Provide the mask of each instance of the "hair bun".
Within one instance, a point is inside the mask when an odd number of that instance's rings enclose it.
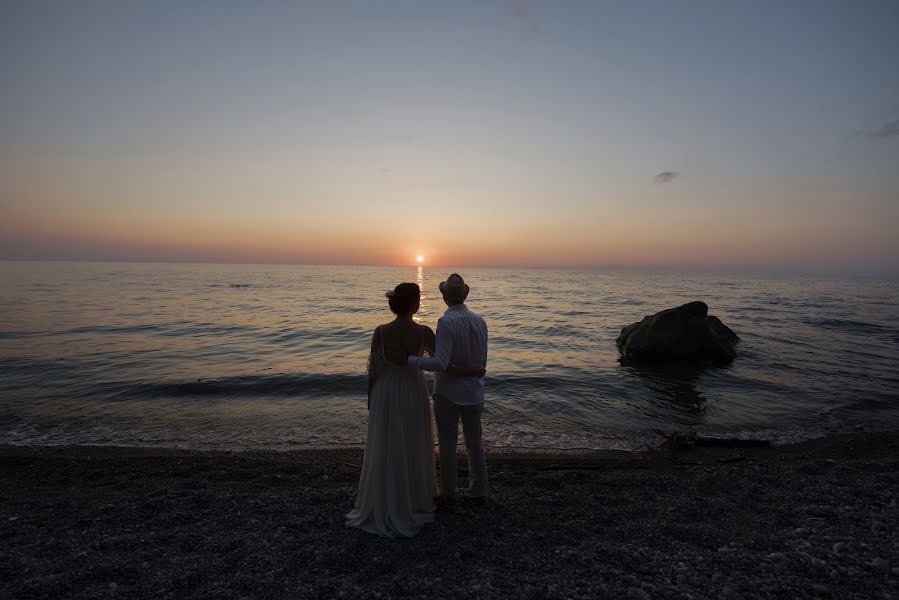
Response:
[[[418,285],[414,283],[400,283],[394,290],[389,291],[385,294],[388,300],[391,310],[395,314],[402,315],[409,314],[410,309],[413,313],[417,310],[420,299],[420,289]]]

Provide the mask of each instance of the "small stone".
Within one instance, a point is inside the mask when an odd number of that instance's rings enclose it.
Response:
[[[886,571],[889,567],[889,561],[878,557],[879,558],[874,558],[871,562],[872,566],[880,570]]]
[[[846,542],[839,542],[834,544],[832,549],[834,553],[838,553],[842,551],[846,546]]]
[[[899,577],[899,567],[895,567],[891,569],[892,574],[895,576]]]
[[[821,567],[827,565],[824,561],[805,552],[800,552],[799,555],[803,559],[814,566]]]
[[[108,586],[111,591],[116,591],[118,586],[116,582],[110,582]]]
[[[18,520],[19,518],[18,516],[8,517],[8,521],[10,521],[10,522]]]
[[[820,584],[815,584],[812,586],[814,591],[820,593],[826,593],[829,591],[828,590],[827,586]]]
[[[649,600],[650,596],[647,592],[639,588],[635,587],[629,587],[627,593],[628,597],[637,598],[641,600]]]

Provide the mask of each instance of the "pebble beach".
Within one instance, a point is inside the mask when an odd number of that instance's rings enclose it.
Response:
[[[384,539],[344,527],[343,514],[352,507],[362,456],[358,449],[226,453],[106,447],[37,448],[5,446],[0,452],[0,598],[377,598],[693,598],[899,598],[899,537],[897,533],[899,486],[899,433],[836,435],[795,445],[756,449],[698,449],[669,452],[542,453],[513,451],[488,455],[494,502],[484,509],[462,501],[454,512],[443,512],[413,539]]]

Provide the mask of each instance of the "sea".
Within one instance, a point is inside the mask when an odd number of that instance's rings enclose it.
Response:
[[[487,446],[494,449],[636,449],[659,441],[657,431],[695,431],[701,435],[756,438],[785,443],[849,431],[899,429],[899,281],[894,279],[639,270],[576,270],[141,263],[0,261],[0,444],[33,446],[104,445],[224,450],[279,450],[364,446],[367,422],[365,369],[374,328],[392,319],[384,294],[400,282],[418,282],[424,293],[417,321],[434,327],[445,307],[436,286],[455,270],[472,286],[467,305],[486,319],[490,333],[483,430]],[[736,360],[726,366],[640,366],[620,363],[615,341],[622,327],[653,313],[698,299],[741,337]]]

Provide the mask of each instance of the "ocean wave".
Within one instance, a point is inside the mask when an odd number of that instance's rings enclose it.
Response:
[[[118,381],[96,382],[90,389],[90,394],[111,399],[144,399],[218,396],[246,398],[263,397],[312,397],[365,395],[367,388],[367,377],[364,373],[310,374],[295,374],[280,373],[267,375],[247,375],[217,378],[175,381]],[[564,393],[585,393],[598,390],[607,390],[608,384],[603,377],[572,373],[570,377],[529,375],[518,375],[486,376],[485,383],[489,395],[506,398],[526,396],[547,397]]]
[[[49,330],[0,331],[0,339],[11,339],[52,338],[79,335],[156,335],[168,337],[207,335],[226,335],[240,333],[254,333],[258,331],[256,327],[227,323],[198,322],[180,321],[182,322],[132,324],[124,325],[88,325],[65,329]],[[306,334],[312,335],[313,331]]]
[[[20,331],[0,331],[0,340],[11,340],[26,339],[34,336],[34,332]]]
[[[254,334],[258,331],[257,327],[235,324],[227,324],[207,322],[183,322],[179,323],[172,323],[162,327],[158,333],[162,336],[171,337],[206,335],[215,335]]]
[[[320,433],[289,425],[278,428],[276,433],[259,422],[244,429],[200,434],[188,428],[133,427],[98,425],[80,428],[66,426],[28,423],[0,424],[0,445],[21,446],[102,446],[168,448],[194,450],[231,451],[262,450],[289,451],[303,448],[364,447],[364,437],[361,431],[348,430],[331,433]],[[652,430],[596,432],[564,431],[496,426],[485,421],[484,444],[488,449],[499,452],[522,451],[607,451],[631,452],[644,450],[659,443],[659,436]],[[703,436],[714,437],[768,440],[775,445],[793,444],[845,431],[891,431],[874,423],[871,427],[846,429],[841,427],[823,426],[804,429],[744,428],[713,428],[702,431]]]
[[[830,318],[822,317],[807,317],[800,320],[806,324],[824,328],[850,332],[862,335],[883,335],[896,336],[899,332],[890,327],[874,323],[867,322],[848,319]]]
[[[244,398],[289,396],[304,397],[327,396],[341,396],[359,394],[364,394],[367,387],[366,375],[341,374],[337,375],[305,375],[275,374],[261,376],[253,375],[183,381],[104,382],[96,384],[94,392],[107,398],[134,399],[178,398],[193,397],[240,397]]]

